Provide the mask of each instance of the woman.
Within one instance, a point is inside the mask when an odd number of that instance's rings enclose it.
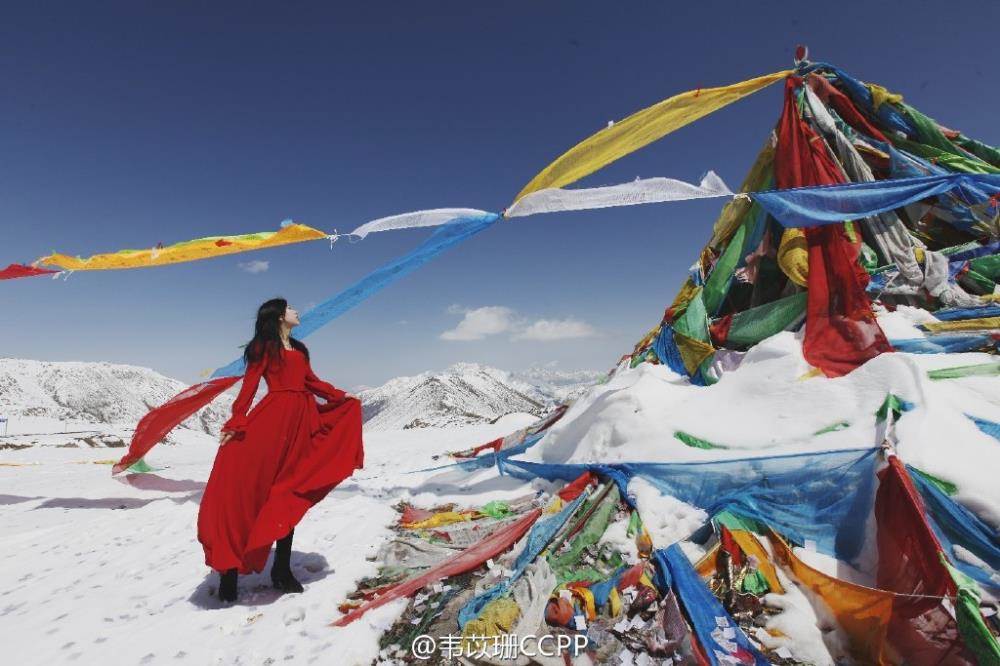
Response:
[[[220,572],[219,600],[230,602],[237,600],[237,574],[263,571],[272,543],[278,541],[270,576],[275,587],[285,592],[303,592],[302,584],[291,574],[290,561],[293,529],[309,508],[322,499],[332,488],[362,465],[361,410],[358,399],[317,378],[311,369],[307,347],[289,335],[299,321],[297,312],[281,298],[266,301],[258,310],[254,336],[245,349],[246,371],[240,392],[233,405],[232,418],[223,426],[218,453],[201,502],[198,521],[198,538],[203,546],[207,565]],[[248,414],[262,376],[270,390]],[[323,398],[326,404],[318,405],[314,395]]]

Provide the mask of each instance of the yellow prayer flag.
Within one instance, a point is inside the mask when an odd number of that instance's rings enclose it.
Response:
[[[540,189],[564,187],[698,119],[787,77],[793,70],[787,70],[721,87],[700,89],[679,94],[637,112],[589,137],[566,152],[533,178],[516,197],[515,201]]]
[[[782,235],[777,253],[777,261],[781,269],[792,282],[799,286],[808,287],[809,258],[808,251],[808,243],[804,231],[798,228],[786,228]]]
[[[232,236],[209,237],[187,241],[164,247],[139,250],[123,250],[113,253],[94,255],[88,258],[75,257],[57,253],[39,259],[36,264],[54,265],[65,270],[111,270],[150,267],[198,260],[295,243],[326,238],[327,234],[319,230],[300,224],[291,224],[276,231]]]
[[[983,318],[949,321],[933,322],[926,322],[922,324],[923,328],[932,333],[943,333],[988,330],[993,330],[1000,329],[1000,317],[989,317]]]

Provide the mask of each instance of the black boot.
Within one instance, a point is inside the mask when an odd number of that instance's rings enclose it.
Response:
[[[218,598],[222,601],[231,603],[237,601],[237,583],[238,577],[236,568],[232,568],[224,572],[220,572],[220,582],[218,592]]]
[[[276,542],[275,554],[271,572],[271,579],[275,588],[284,592],[301,593],[304,589],[300,582],[293,576],[290,566],[291,549],[294,530],[291,530],[287,536]]]

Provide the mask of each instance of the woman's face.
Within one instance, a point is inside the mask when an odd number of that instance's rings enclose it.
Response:
[[[300,322],[298,313],[295,309],[287,305],[283,318],[284,323],[290,328],[299,325]]]

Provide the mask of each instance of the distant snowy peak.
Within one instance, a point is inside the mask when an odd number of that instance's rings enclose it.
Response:
[[[186,388],[186,384],[143,367],[94,362],[50,362],[20,359],[0,358],[0,416],[7,418],[8,436],[19,433],[65,435],[67,442],[79,440],[93,447],[93,442],[130,438],[130,431],[151,408],[161,405]],[[205,433],[215,433],[229,415],[231,398],[223,397],[185,421],[182,427]],[[45,443],[55,442],[59,438],[46,437]],[[68,435],[86,433],[75,438]],[[110,439],[102,435],[113,435]]]
[[[27,446],[122,447],[127,444],[137,423],[153,408],[161,405],[187,388],[186,384],[142,367],[94,362],[53,362],[0,358],[0,417],[7,418],[7,436],[0,437],[0,449]],[[562,372],[547,367],[512,373],[479,364],[459,363],[441,372],[394,379],[379,387],[358,392],[363,404],[366,429],[385,430],[424,427],[446,427],[488,423],[510,413],[525,413],[540,416],[555,405],[575,397],[603,376],[597,372]],[[215,436],[230,414],[233,395],[224,394],[183,423],[181,427]]]
[[[509,373],[513,380],[532,386],[536,390],[549,397],[550,401],[560,404],[575,398],[583,393],[590,387],[605,377],[606,373],[592,370],[564,371],[556,370],[550,367],[534,367],[524,371]]]
[[[396,378],[379,387],[360,392],[366,429],[373,430],[403,429],[421,427],[444,427],[488,423],[510,413],[527,413],[540,416],[553,406],[575,396],[597,381],[601,373],[587,371],[568,373],[547,369],[535,369],[513,373],[480,364],[458,363],[438,373],[427,372],[416,376]]]

